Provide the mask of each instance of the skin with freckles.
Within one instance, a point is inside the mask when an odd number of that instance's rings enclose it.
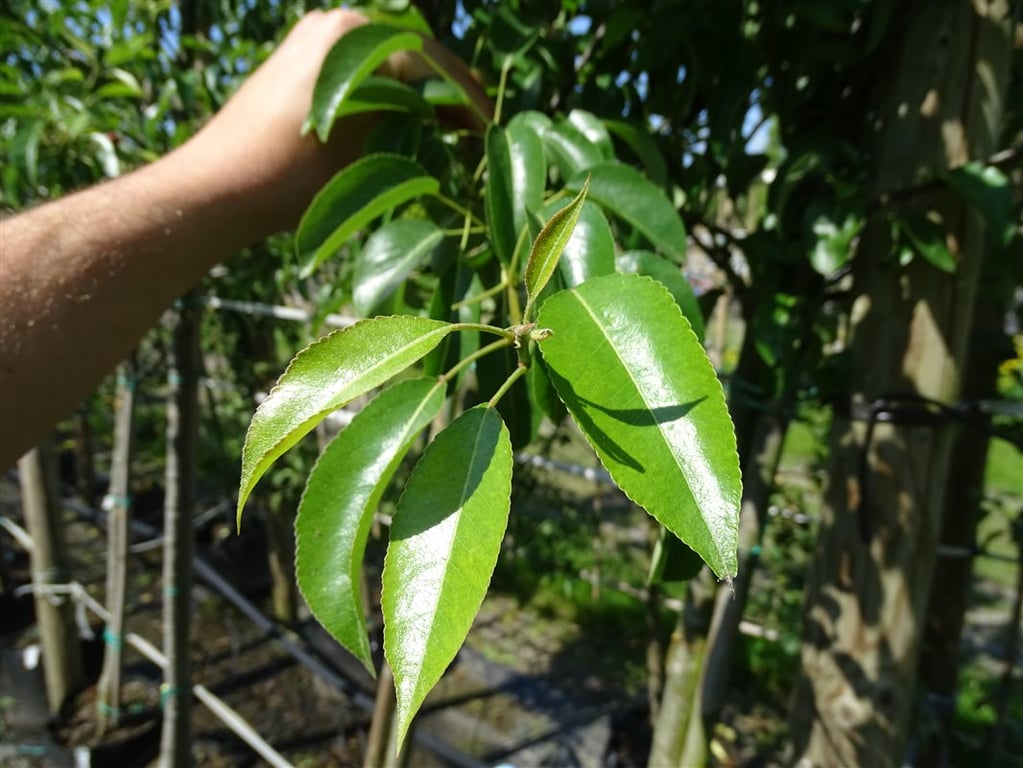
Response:
[[[5,469],[75,407],[130,350],[173,300],[202,278],[211,267],[244,246],[295,225],[314,194],[340,168],[358,158],[375,117],[361,114],[339,120],[325,146],[301,131],[321,63],[335,41],[366,19],[357,13],[340,9],[307,13],[276,50],[211,121],[179,149],[133,173],[0,221],[0,470]],[[479,112],[488,117],[492,110],[485,94],[462,63],[433,40],[424,40],[425,51],[463,85]],[[381,73],[409,82],[437,75],[419,56],[399,52],[384,64]],[[464,114],[459,122],[480,126],[478,118]]]

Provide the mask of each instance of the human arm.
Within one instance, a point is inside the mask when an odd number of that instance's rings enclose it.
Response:
[[[75,407],[132,348],[168,305],[217,263],[244,246],[294,225],[310,199],[335,171],[358,157],[373,118],[358,115],[340,121],[326,146],[300,132],[322,60],[338,37],[365,20],[353,12],[337,10],[309,13],[221,111],[186,144],[165,157],[130,174],[0,222],[0,436],[0,469],[9,465]],[[485,111],[487,101],[466,70],[449,54],[430,40],[431,54],[457,77]],[[406,81],[431,75],[420,59],[404,54],[393,56],[383,70]]]

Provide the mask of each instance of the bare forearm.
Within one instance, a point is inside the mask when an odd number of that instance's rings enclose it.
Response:
[[[326,145],[301,132],[321,63],[332,45],[344,34],[367,21],[359,14],[343,9],[309,13],[216,116],[184,146],[167,157],[131,175],[0,223],[0,470],[8,466],[79,402],[132,347],[174,299],[202,278],[211,266],[241,247],[294,225],[315,192],[338,170],[359,156],[374,118],[363,114],[338,120]],[[428,39],[423,45],[467,89],[479,115],[489,115],[491,107],[484,93],[459,61]],[[410,82],[436,74],[421,58],[401,53],[392,56],[380,71]]]
[[[7,466],[72,409],[133,346],[172,301],[202,277],[211,266],[244,244],[245,236],[259,229],[246,219],[254,215],[245,204],[205,175],[186,148],[130,175],[4,221],[0,226],[0,429],[0,468]]]

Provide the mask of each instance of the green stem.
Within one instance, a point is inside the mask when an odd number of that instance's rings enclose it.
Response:
[[[506,338],[503,338],[479,349],[461,360],[457,363],[440,377],[445,382],[449,381],[457,375],[462,370],[477,360],[492,352],[512,344],[512,341]]]
[[[442,230],[445,236],[455,237],[454,236],[464,237],[463,233],[474,234],[482,233],[486,231],[485,227],[477,226],[471,226],[471,222],[469,222],[469,226],[447,229]]]
[[[506,88],[507,79],[511,64],[511,57],[507,57],[502,65],[499,82],[493,122],[498,125],[500,124],[504,97]]]
[[[507,292],[507,306],[509,318],[514,326],[523,323],[523,315],[520,306],[518,292],[514,285],[509,284]]]
[[[498,294],[506,288],[507,284],[507,275],[502,275],[502,280],[494,286],[481,292],[465,298],[452,305],[452,310],[457,310],[467,306],[481,302],[487,298]]]
[[[486,155],[484,153],[477,165],[472,176],[472,180],[474,184],[478,184],[482,178],[483,173],[486,168]]]
[[[464,322],[452,324],[452,330],[461,331],[475,330],[488,333],[499,336],[503,339],[514,342],[516,337],[514,331],[510,329],[503,329],[495,326],[479,323]]]
[[[434,197],[442,203],[458,213],[470,219],[476,227],[485,227],[485,223],[476,218],[471,211],[457,202],[439,193],[435,193]]]
[[[527,367],[520,362],[514,370],[494,395],[488,402],[488,407],[495,407],[498,402],[517,380],[527,373]]]

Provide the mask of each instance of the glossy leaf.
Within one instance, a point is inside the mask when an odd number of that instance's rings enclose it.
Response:
[[[1018,217],[1013,210],[1013,189],[1011,181],[1001,170],[993,166],[985,166],[977,162],[964,165],[944,173],[945,179],[967,202],[976,208],[983,217],[994,242],[1004,246],[1012,237],[1014,229],[1019,226]]]
[[[513,211],[515,206],[511,152],[505,131],[501,126],[494,124],[488,128],[485,138],[485,149],[487,164],[487,172],[485,206],[489,240],[500,262],[504,265],[510,264],[515,246],[516,236]]]
[[[373,22],[421,33],[426,36],[433,37],[433,33],[428,23],[416,6],[408,2],[386,4],[388,3],[378,3],[374,5],[362,5],[359,12],[364,14]]]
[[[567,121],[582,133],[586,138],[600,153],[604,160],[614,160],[613,146],[609,132],[602,121],[592,113],[584,110],[574,109],[568,113]]]
[[[698,339],[666,288],[652,279],[633,275],[611,275],[553,295],[541,308],[537,323],[554,334],[539,345],[557,392],[615,481],[629,497],[697,552],[721,579],[735,575],[741,484],[734,432],[721,387]]]
[[[545,114],[541,112],[533,110],[525,110],[514,115],[509,121],[507,127],[511,130],[520,130],[523,126],[531,129],[538,137],[541,136],[543,131],[550,128],[553,124],[552,120]]]
[[[370,236],[355,260],[353,302],[359,313],[365,316],[373,313],[413,271],[428,261],[444,236],[443,231],[431,220],[403,218],[388,222]]]
[[[517,238],[527,225],[530,212],[536,212],[542,205],[547,179],[547,168],[542,142],[536,130],[523,121],[512,121],[506,128],[505,133],[508,143],[511,166],[514,226]]]
[[[584,183],[577,196],[566,206],[553,214],[534,241],[524,275],[528,301],[524,315],[527,321],[530,319],[529,307],[533,304],[554,273],[562,254],[571,238],[580,214],[588,188],[588,183]]]
[[[422,38],[416,33],[384,25],[371,23],[363,25],[349,31],[334,45],[324,60],[313,93],[312,107],[308,120],[308,126],[316,130],[317,135],[321,141],[326,141],[343,103],[352,93],[358,84],[367,78],[391,55],[399,51],[422,51]]]
[[[575,126],[564,120],[558,120],[542,131],[541,135],[550,160],[558,169],[564,179],[569,179],[604,162],[605,158],[599,148],[590,143],[589,139]]]
[[[583,205],[574,230],[558,263],[558,270],[566,287],[575,287],[590,278],[613,273],[615,269],[615,245],[610,226],[599,206],[587,200]],[[548,218],[569,203],[564,200],[557,200],[542,209],[542,214]]]
[[[470,99],[464,90],[456,84],[446,80],[434,79],[425,81],[419,85],[422,97],[428,104],[435,106],[463,106],[470,104]]]
[[[667,288],[689,322],[698,339],[703,340],[705,333],[705,327],[703,315],[692,287],[682,274],[679,267],[658,254],[648,251],[630,251],[622,254],[617,258],[616,263],[619,272],[646,275],[659,281]]]
[[[677,212],[662,190],[633,168],[617,163],[602,163],[591,168],[592,175],[589,197],[608,211],[624,220],[642,234],[660,251],[680,262],[685,260],[686,235],[684,226]],[[570,180],[566,186],[573,191],[581,189],[585,179],[585,174],[579,174]]]
[[[541,355],[535,355],[532,359],[525,378],[534,422],[533,426],[534,438],[542,415],[546,415],[554,424],[559,424],[567,414],[565,407],[555,391],[545,364]]]
[[[695,577],[703,566],[703,560],[687,545],[664,528],[661,528],[660,536],[655,546],[651,559],[651,567],[648,575],[647,584],[661,584],[686,581]]]
[[[643,164],[648,175],[657,185],[662,186],[667,182],[667,170],[663,157],[653,139],[647,131],[631,123],[615,120],[605,120],[604,124],[609,132],[626,144],[629,148]]]
[[[354,417],[352,421],[325,449],[311,471],[298,510],[295,527],[296,539],[296,581],[313,615],[331,635],[361,661],[372,676],[375,672],[365,624],[362,589],[362,560],[374,513],[398,466],[419,433],[437,416],[445,400],[445,385],[437,379],[413,379],[400,382],[383,391]]]
[[[809,255],[810,263],[817,272],[826,277],[830,277],[847,263],[852,253],[853,242],[863,228],[865,221],[862,217],[850,212],[839,222],[826,213],[822,213],[815,218],[812,224],[814,243]]]
[[[353,89],[349,97],[338,106],[337,117],[364,112],[396,111],[409,112],[422,117],[431,117],[434,113],[431,104],[414,88],[391,78],[379,76],[370,76]]]
[[[397,316],[370,319],[331,333],[302,350],[291,362],[267,397],[259,406],[249,426],[242,454],[242,468],[237,511],[239,527],[244,505],[252,489],[271,464],[310,431],[331,412],[380,385],[424,356],[457,327],[441,321],[417,317]]]
[[[377,217],[398,205],[425,194],[435,194],[439,188],[439,182],[428,174],[417,164],[401,156],[388,154],[374,154],[363,158],[340,171],[316,196],[302,217],[296,236],[296,249],[303,267],[303,276],[307,276],[322,262],[336,253],[351,235]]]
[[[937,268],[948,273],[954,273],[956,269],[956,261],[948,245],[946,231],[944,226],[922,214],[914,212],[906,212],[893,217],[893,228],[896,234],[896,239],[902,238],[910,247],[911,252],[918,253]]]
[[[393,672],[397,697],[398,743],[403,742],[411,722],[430,689],[436,684],[464,641],[489,586],[507,524],[510,505],[512,452],[507,430],[495,410],[482,404],[465,412],[433,441],[412,473],[394,516],[382,577],[385,654]]]

